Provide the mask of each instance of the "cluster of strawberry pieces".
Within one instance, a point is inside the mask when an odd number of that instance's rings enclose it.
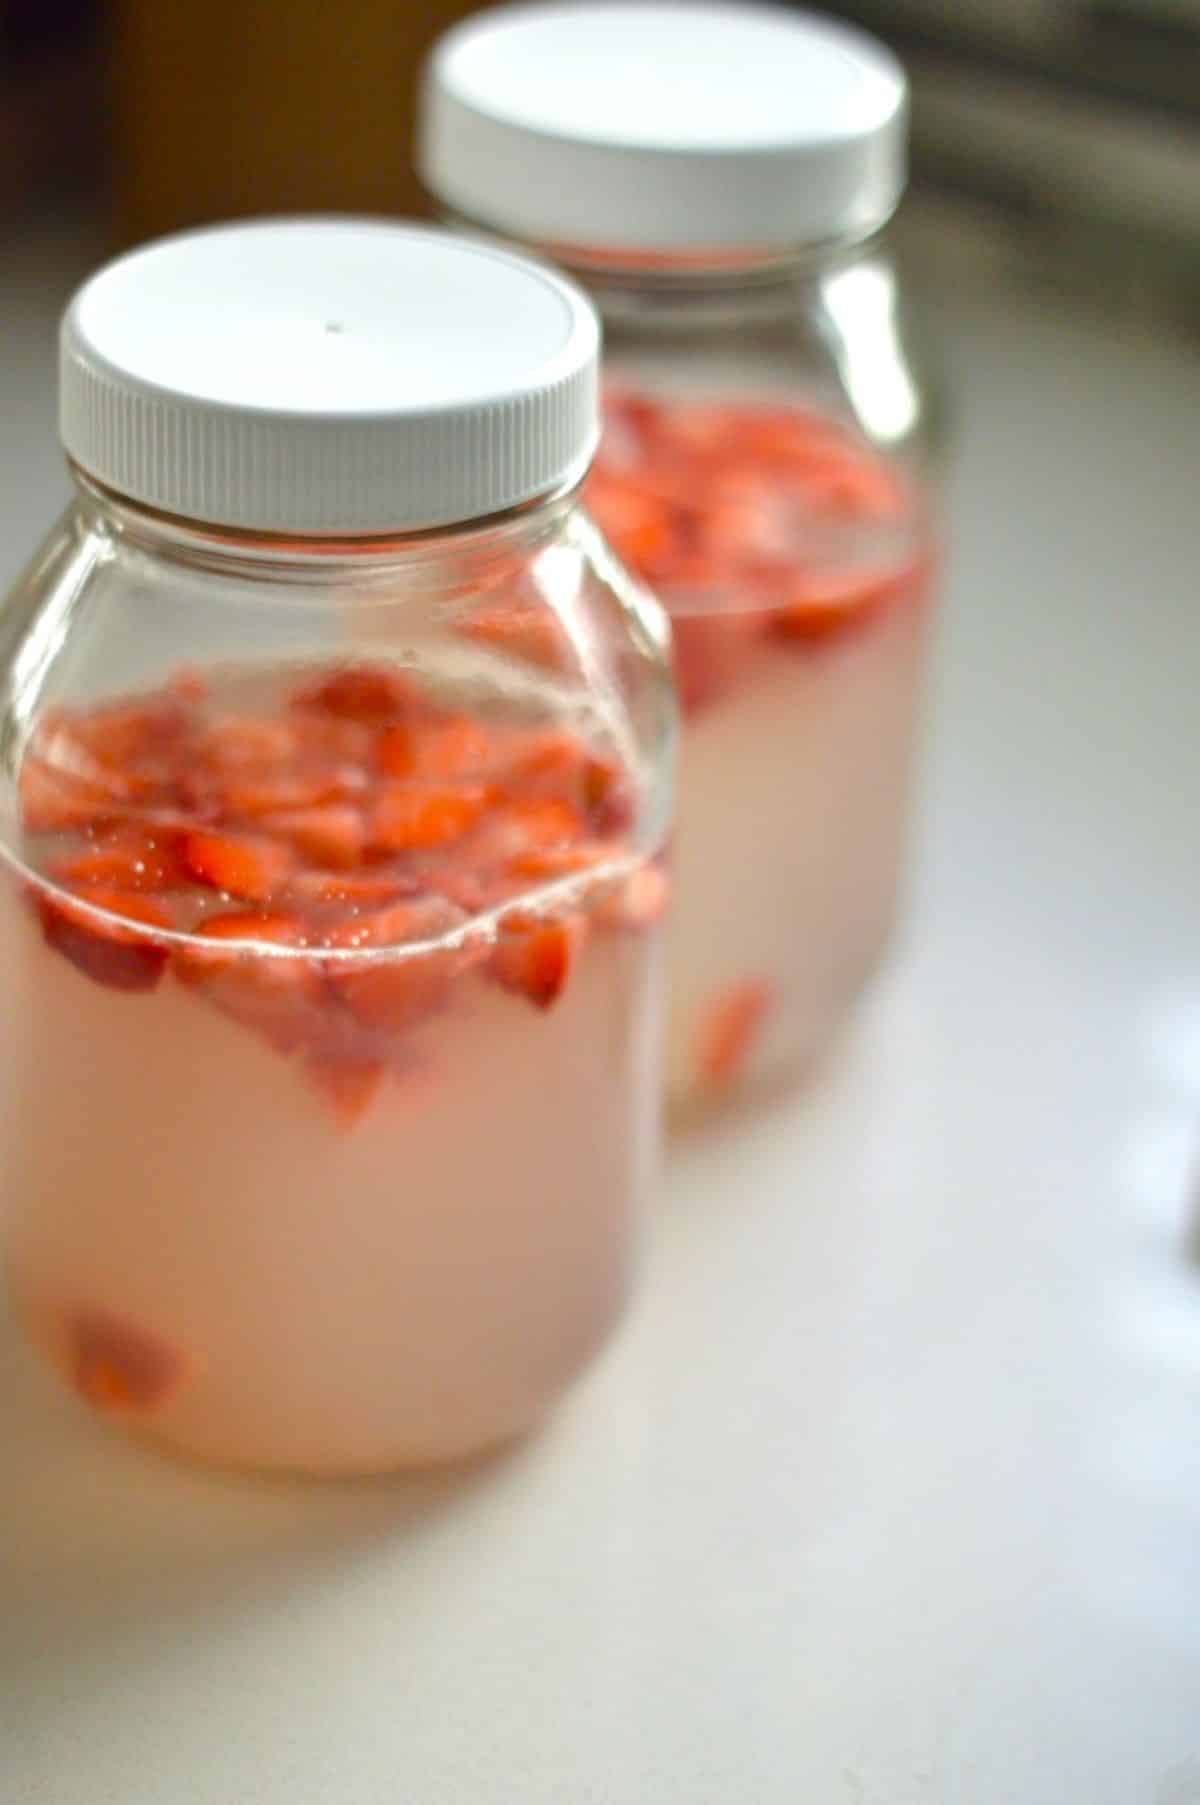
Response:
[[[746,403],[687,403],[614,387],[605,392],[605,435],[586,488],[586,505],[622,560],[656,593],[672,614],[677,684],[685,712],[695,713],[729,690],[753,649],[767,638],[807,649],[839,639],[874,614],[880,605],[910,590],[920,574],[910,548],[881,555],[861,550],[866,533],[907,541],[911,503],[897,474],[863,442],[834,421],[797,409]]]
[[[626,773],[567,730],[482,721],[437,703],[407,675],[385,667],[352,665],[305,677],[277,706],[260,715],[218,709],[200,679],[185,677],[148,696],[85,710],[58,710],[40,724],[21,767],[20,804],[28,861],[54,887],[30,886],[46,943],[97,983],[125,992],[149,992],[168,975],[291,1057],[301,1059],[347,1123],[358,1119],[388,1069],[403,1070],[413,1057],[407,1031],[439,1008],[457,979],[469,970],[545,1009],[561,996],[589,932],[639,927],[662,912],[666,879],[654,866],[631,866],[623,850],[634,808]]]

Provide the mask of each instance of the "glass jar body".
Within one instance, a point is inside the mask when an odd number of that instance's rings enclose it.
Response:
[[[371,1470],[459,1457],[519,1434],[541,1418],[611,1327],[623,1302],[655,1138],[656,982],[673,729],[659,618],[621,583],[571,497],[482,529],[390,543],[237,540],[160,521],[85,489],[7,604],[0,644],[0,731],[4,792],[2,934],[11,1020],[2,1091],[8,1122],[7,1266],[29,1335],[93,1408],[195,1456],[316,1472]]]
[[[879,964],[893,929],[901,887],[918,699],[932,595],[936,539],[930,399],[908,346],[896,272],[881,240],[797,258],[727,260],[726,266],[645,258],[640,267],[570,252],[562,258],[599,303],[606,327],[606,437],[586,489],[588,506],[626,565],[645,581],[671,614],[682,711],[670,961],[668,1084],[673,1108],[690,1112],[809,1069],[828,1048]]]

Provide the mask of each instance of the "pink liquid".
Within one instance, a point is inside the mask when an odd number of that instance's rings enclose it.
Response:
[[[606,398],[606,437],[588,488],[588,504],[624,559],[656,593],[673,618],[676,675],[683,711],[674,854],[667,1073],[669,1099],[676,1112],[716,1103],[818,1059],[882,958],[893,922],[901,873],[930,562],[925,508],[906,479],[848,429],[811,412],[757,398],[700,400],[617,387]]]
[[[79,1336],[90,1314],[162,1345],[181,1367],[159,1407],[115,1406],[111,1414],[189,1452],[222,1460],[319,1471],[380,1468],[449,1458],[518,1434],[541,1418],[611,1329],[627,1294],[637,1208],[646,1191],[654,1138],[655,1030],[643,1003],[656,950],[654,933],[597,935],[556,1007],[543,1016],[481,979],[465,978],[453,1003],[414,1040],[412,1077],[384,1085],[350,1134],[314,1096],[306,1074],[175,984],[143,998],[97,987],[45,946],[28,907],[9,884],[0,903],[6,994],[25,1031],[12,1057],[7,1226],[11,1279],[32,1335],[72,1384],[88,1383]]]
[[[594,855],[595,864],[556,882],[479,898],[479,916],[459,907],[455,931],[392,951],[356,939],[379,919],[372,905],[309,905],[305,944],[259,953],[196,936],[225,910],[257,912],[175,872],[178,845],[194,860],[193,839],[163,836],[171,855],[128,904],[172,915],[177,927],[119,925],[14,865],[0,887],[0,944],[12,1035],[5,1074],[8,1272],[31,1338],[88,1404],[113,1420],[201,1458],[317,1472],[371,1470],[452,1459],[509,1439],[538,1422],[604,1339],[623,1307],[655,1141],[659,1048],[654,1000],[663,880],[611,838],[537,856]],[[490,816],[449,847],[378,853],[362,879],[475,882],[501,817]],[[264,937],[313,874],[301,867],[257,911]],[[120,828],[73,829],[46,842],[123,850]],[[389,832],[398,790],[388,781]],[[514,824],[502,815],[506,858]]]
[[[911,602],[882,610],[846,639],[797,653],[764,646],[721,698],[688,719],[681,742],[670,944],[667,1076],[670,1099],[676,1106],[716,1100],[736,1086],[752,1086],[817,1060],[887,950],[901,880],[912,759],[914,706],[924,636],[922,615]]]

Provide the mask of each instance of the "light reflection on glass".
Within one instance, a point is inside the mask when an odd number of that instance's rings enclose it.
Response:
[[[920,416],[920,401],[901,349],[896,316],[897,299],[895,278],[891,270],[880,264],[861,263],[828,276],[822,284],[823,301],[835,334],[834,355],[857,416],[869,436],[881,444],[899,443],[913,431]]]

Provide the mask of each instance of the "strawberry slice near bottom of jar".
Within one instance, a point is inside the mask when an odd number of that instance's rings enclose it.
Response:
[[[696,1041],[695,1068],[698,1079],[709,1090],[727,1090],[742,1076],[770,1012],[772,997],[771,987],[764,979],[739,980],[717,995],[702,1014]]]
[[[577,964],[587,936],[587,920],[577,915],[554,919],[514,911],[502,922],[499,939],[489,962],[489,973],[500,986],[547,1010],[560,998]]]
[[[67,1323],[68,1360],[71,1378],[77,1391],[91,1406],[101,1412],[134,1417],[149,1415],[163,1408],[177,1394],[188,1373],[189,1363],[183,1354],[161,1336],[114,1313],[88,1305],[73,1312]]]
[[[75,898],[35,890],[34,900],[46,944],[94,981],[114,990],[137,993],[152,990],[159,983],[169,955],[168,946],[153,937],[153,930],[170,930],[176,925],[164,905],[138,893],[104,886],[81,888]]]

